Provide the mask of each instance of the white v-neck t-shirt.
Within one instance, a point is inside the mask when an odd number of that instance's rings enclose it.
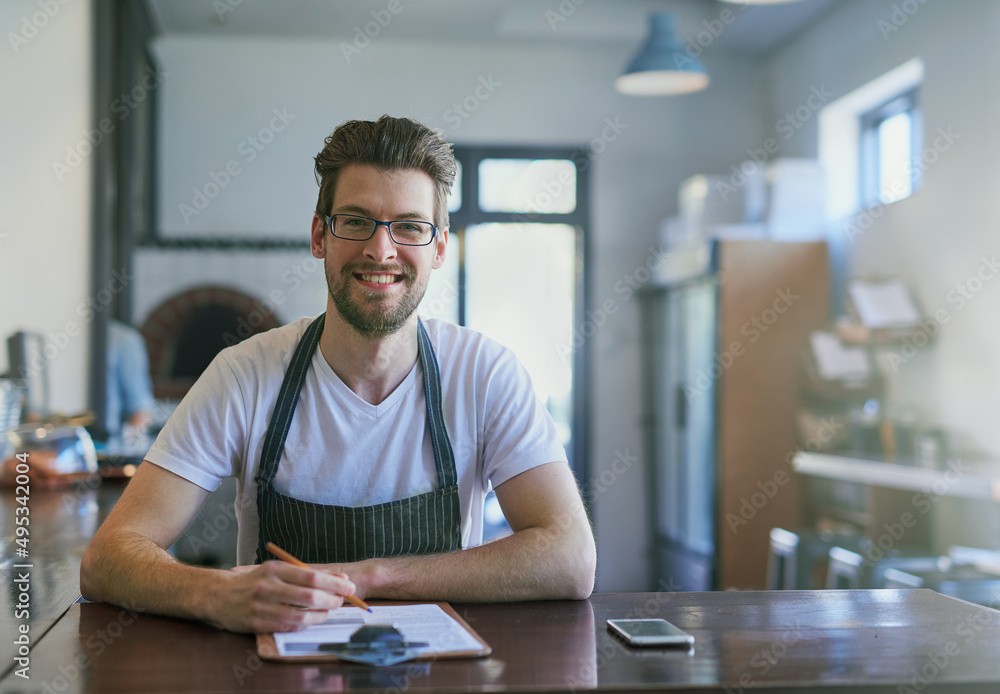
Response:
[[[355,394],[334,373],[317,346],[301,392],[275,478],[275,490],[298,499],[327,505],[368,506],[421,494],[440,487],[427,422],[422,370],[418,360],[400,384],[382,403],[373,406]],[[527,373],[510,350],[472,330],[434,319],[424,322],[441,372],[444,418],[455,456],[462,516],[462,547],[471,547],[482,543],[484,501],[488,490],[537,465],[568,460],[551,417],[537,397]],[[156,439],[145,459],[211,492],[228,476],[237,479],[236,513],[239,527],[237,557],[239,564],[253,564],[258,538],[255,477],[267,428],[287,366],[302,334],[313,319],[306,318],[252,337],[221,352],[189,391]]]

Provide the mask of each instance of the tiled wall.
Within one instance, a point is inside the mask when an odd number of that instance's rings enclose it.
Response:
[[[152,312],[162,303],[181,293],[202,285],[224,286],[242,292],[260,301],[268,311],[273,312],[279,323],[284,324],[306,315],[312,316],[324,311],[326,291],[321,260],[314,259],[307,249],[295,250],[183,250],[139,248],[134,259],[135,288],[132,321],[134,325],[141,326]]]

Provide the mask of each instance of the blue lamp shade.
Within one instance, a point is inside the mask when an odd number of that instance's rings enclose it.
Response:
[[[650,16],[650,33],[645,43],[631,61],[621,76],[616,79],[615,85],[618,91],[629,95],[648,96],[681,94],[701,90],[709,84],[709,78],[703,65],[699,59],[689,54],[682,40],[677,33],[673,14],[668,12],[657,12]]]

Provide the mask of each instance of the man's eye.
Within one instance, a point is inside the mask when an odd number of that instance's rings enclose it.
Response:
[[[412,223],[408,223],[404,222],[401,223],[397,222],[394,226],[395,230],[399,232],[406,233],[419,233],[421,230],[420,225]]]
[[[352,217],[342,220],[345,226],[359,227],[363,227],[367,225],[367,221],[361,218]]]

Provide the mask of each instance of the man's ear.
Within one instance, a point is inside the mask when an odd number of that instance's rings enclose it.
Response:
[[[327,230],[327,222],[318,215],[314,213],[312,220],[311,233],[311,251],[313,256],[320,259],[325,257],[325,245],[324,243]]]
[[[442,228],[439,232],[435,240],[435,256],[432,265],[432,269],[438,269],[444,264],[449,236],[449,228]]]

